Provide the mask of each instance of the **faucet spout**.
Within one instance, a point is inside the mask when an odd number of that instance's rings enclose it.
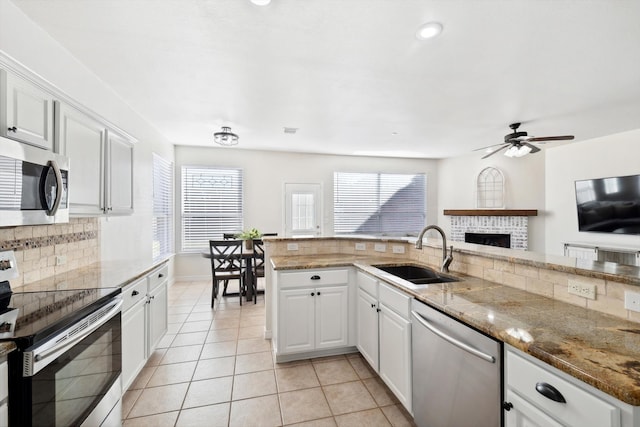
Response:
[[[447,244],[446,237],[444,232],[439,226],[435,225],[428,225],[421,231],[416,242],[415,249],[422,249],[422,240],[425,233],[429,230],[434,230],[438,232],[441,236],[442,240],[442,260],[441,271],[445,272],[449,272],[449,266],[453,260],[452,252],[453,250],[453,246],[451,246],[449,254],[447,254]]]

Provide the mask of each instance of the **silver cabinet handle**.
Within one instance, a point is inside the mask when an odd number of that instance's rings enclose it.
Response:
[[[490,363],[495,363],[495,359],[494,357],[479,350],[471,346],[448,335],[431,324],[420,314],[412,310],[411,313],[414,318],[422,325],[435,334],[446,341],[459,348],[465,351]]]

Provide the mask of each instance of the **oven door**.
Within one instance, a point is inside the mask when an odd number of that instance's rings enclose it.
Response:
[[[9,399],[10,425],[57,426],[101,425],[112,411],[117,411],[120,406],[121,388],[121,297],[116,297],[109,303],[53,337],[49,340],[20,352],[22,356],[22,372],[17,381],[22,399]],[[121,414],[117,413],[116,421],[120,423]],[[12,386],[17,385],[10,379]],[[9,368],[15,374],[15,369]]]

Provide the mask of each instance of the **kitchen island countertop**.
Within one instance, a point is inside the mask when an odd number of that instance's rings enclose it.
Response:
[[[271,264],[275,270],[322,268],[352,266],[398,288],[420,300],[503,342],[507,343],[612,396],[630,405],[640,406],[640,325],[620,318],[485,280],[455,273],[463,281],[433,284],[419,289],[409,289],[409,283],[381,271],[372,266],[378,264],[399,264],[399,259],[326,254],[322,255],[272,257]]]

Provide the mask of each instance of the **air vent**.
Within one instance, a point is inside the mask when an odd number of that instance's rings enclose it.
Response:
[[[287,134],[295,134],[298,130],[298,128],[288,127],[284,127],[284,133]]]

